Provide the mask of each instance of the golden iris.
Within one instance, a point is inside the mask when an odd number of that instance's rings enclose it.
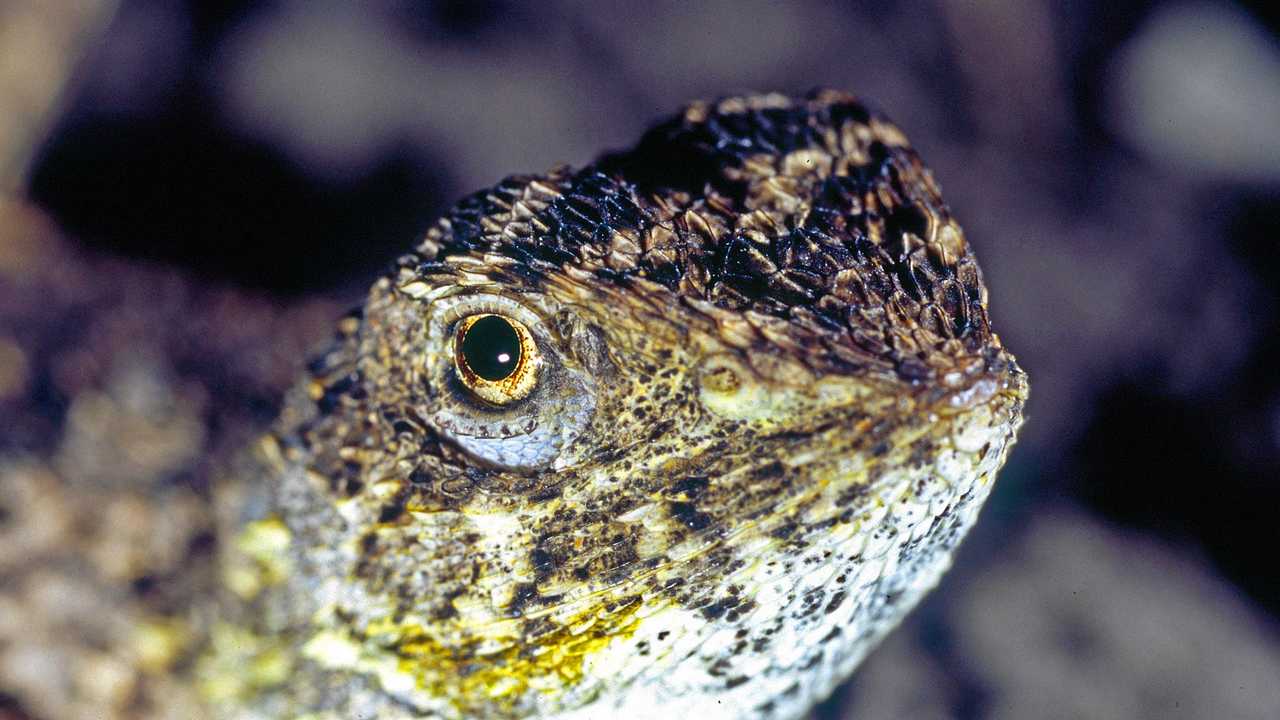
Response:
[[[526,397],[536,384],[537,371],[541,363],[541,355],[531,333],[522,323],[509,317],[493,314],[478,314],[460,320],[455,336],[455,364],[459,378],[470,391],[484,401],[498,405],[504,405]]]

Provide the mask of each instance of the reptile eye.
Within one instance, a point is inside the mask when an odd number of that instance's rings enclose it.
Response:
[[[535,386],[542,361],[541,353],[530,332],[521,322],[505,316],[493,314],[479,314],[462,319],[458,324],[454,340],[454,361],[457,374],[463,385],[481,400],[494,405],[506,405],[528,396]]]

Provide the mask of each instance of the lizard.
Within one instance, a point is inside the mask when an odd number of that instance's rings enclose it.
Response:
[[[695,713],[704,718],[800,718],[838,685],[939,579],[989,493],[1023,420],[1028,378],[990,326],[987,290],[969,242],[906,136],[881,113],[848,93],[818,89],[800,98],[765,93],[694,103],[651,129],[629,150],[607,154],[585,167],[514,176],[462,200],[372,284],[362,306],[339,319],[332,340],[302,368],[269,430],[243,451],[174,459],[158,477],[195,463],[199,491],[167,494],[186,514],[148,508],[151,493],[132,495],[152,528],[177,515],[186,521],[164,531],[205,552],[197,563],[172,550],[163,576],[129,567],[83,591],[115,594],[82,610],[108,616],[123,606],[132,620],[97,643],[121,717],[352,718],[654,718]],[[102,712],[102,702],[74,705],[95,683],[54,669],[33,679],[17,658],[41,656],[20,628],[0,629],[0,687],[34,713]],[[64,446],[61,465],[8,461],[1,543],[23,519],[15,506],[78,485]],[[245,343],[297,344],[299,317],[244,308],[262,330]],[[26,595],[0,595],[27,629],[42,621],[29,583]],[[229,379],[223,374],[202,388],[219,408]],[[22,566],[10,560],[0,571],[22,580]],[[14,356],[39,364],[18,338]],[[118,493],[131,479],[106,471]]]

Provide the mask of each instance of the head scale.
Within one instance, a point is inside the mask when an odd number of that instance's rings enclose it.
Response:
[[[568,717],[616,706],[635,718],[652,708],[683,708],[716,716],[795,717],[833,686],[937,578],[980,505],[1021,421],[1026,379],[989,327],[984,286],[972,252],[928,171],[897,128],[847,94],[819,90],[800,101],[769,94],[696,104],[648,133],[635,148],[584,168],[511,178],[465,199],[372,289],[362,312],[343,321],[333,349],[312,364],[313,378],[288,409],[277,434],[272,509],[290,536],[288,591],[313,600],[276,624],[323,687],[348,677],[347,691],[277,692],[275,707],[377,712],[393,706],[446,717]],[[479,395],[459,358],[463,328],[490,314],[512,323],[494,330],[503,364],[488,374],[520,392],[490,386]],[[502,377],[519,359],[535,375]]]

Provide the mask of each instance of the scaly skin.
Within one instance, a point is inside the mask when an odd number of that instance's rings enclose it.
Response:
[[[190,617],[191,649],[171,672],[189,679],[214,717],[404,718],[799,717],[833,688],[936,582],[987,495],[1020,425],[1027,379],[989,327],[981,272],[929,173],[895,127],[845,94],[821,90],[799,101],[772,94],[694,104],[625,152],[582,169],[511,178],[463,201],[381,280],[290,395],[275,427],[219,486],[220,585]],[[532,331],[544,363],[529,397],[497,408],[474,399],[453,368],[452,336],[458,319],[481,311],[515,317]]]

